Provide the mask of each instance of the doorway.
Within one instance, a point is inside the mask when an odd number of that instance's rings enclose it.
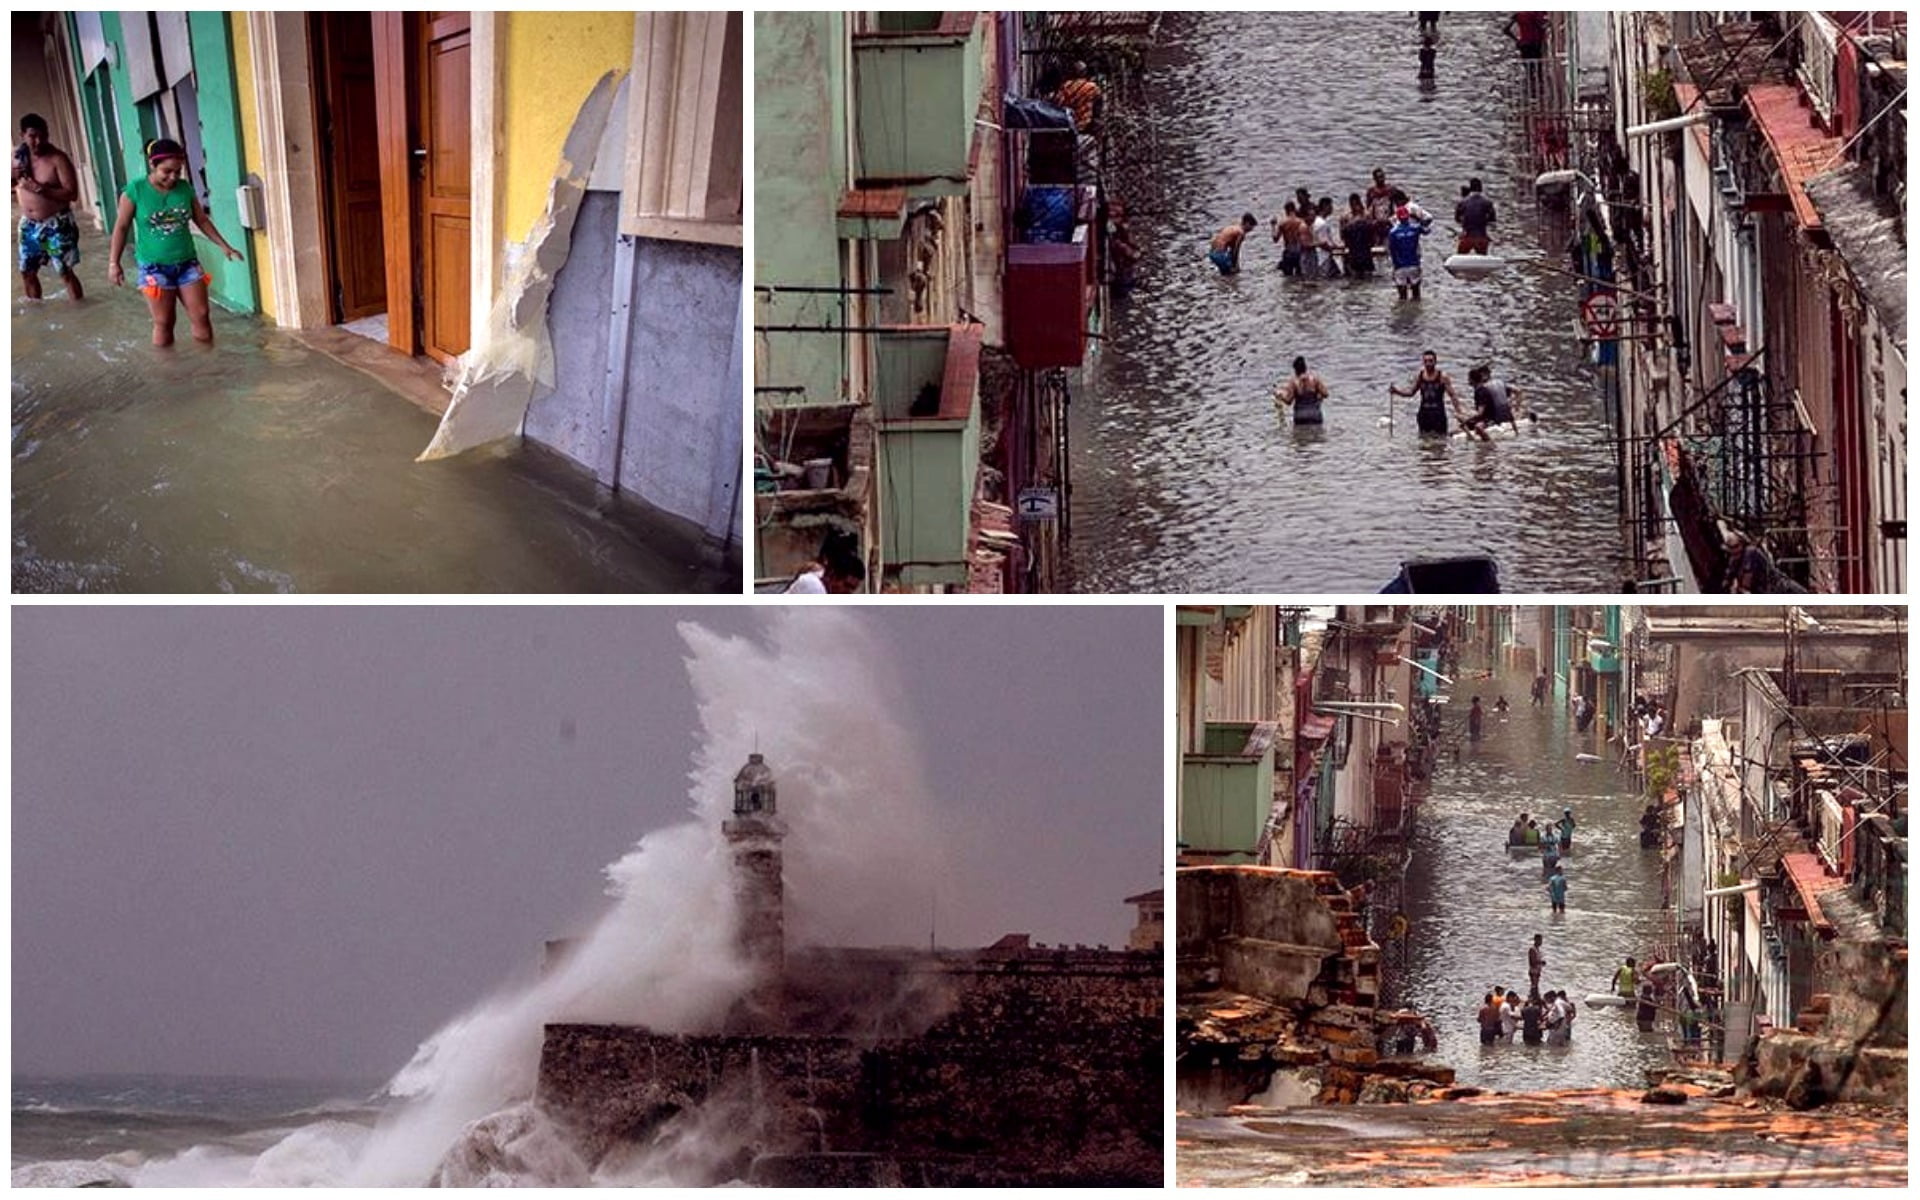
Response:
[[[446,366],[469,347],[471,291],[472,138],[472,24],[469,12],[314,13],[308,18],[314,81],[314,117],[322,176],[319,194],[328,323],[356,326],[409,356],[424,355]]]
[[[316,74],[315,119],[323,175],[321,192],[328,321],[379,341],[388,341],[386,268],[376,107],[373,24],[367,12],[310,13],[310,35]]]
[[[472,46],[470,13],[415,12],[407,14],[415,27],[418,50],[417,127],[419,138],[412,152],[419,173],[416,227],[419,231],[421,350],[444,365],[468,349],[471,271],[472,144],[470,123]]]

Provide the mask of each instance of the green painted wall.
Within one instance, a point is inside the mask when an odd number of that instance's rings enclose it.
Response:
[[[195,12],[189,14],[196,98],[200,115],[202,145],[207,159],[203,165],[208,190],[207,209],[223,235],[249,258],[229,263],[219,249],[195,232],[200,261],[209,276],[209,297],[224,308],[245,313],[259,312],[259,297],[248,239],[242,238],[235,192],[246,171],[242,146],[237,87],[227,13]],[[101,13],[104,39],[114,48],[115,65],[101,67],[82,87],[89,136],[103,194],[114,198],[106,205],[111,214],[126,181],[146,175],[144,145],[159,132],[152,104],[135,104],[127,74],[124,29],[119,12]],[[112,131],[106,126],[110,119],[117,122],[119,139],[117,163]],[[131,244],[122,263],[132,272]],[[117,177],[110,174],[108,163],[118,167]],[[71,42],[78,49],[77,32]]]
[[[80,80],[82,116],[90,151],[88,155],[94,170],[103,210],[100,217],[111,226],[118,194],[124,182],[121,176],[124,166],[117,130],[113,122],[112,90],[109,73],[100,70],[82,80],[77,59],[80,42],[78,24],[72,12],[65,15],[68,34],[68,44],[77,57],[73,67],[75,78]]]
[[[835,12],[761,12],[754,16],[755,285],[835,287],[844,285],[835,216],[847,184],[847,14]],[[801,388],[793,393],[759,393],[765,402],[786,405],[817,405],[841,402],[847,374],[843,356],[849,339],[836,333],[755,335],[756,386]],[[784,293],[771,298],[756,291],[755,324],[833,326],[845,325],[851,309],[840,296]]]
[[[249,239],[242,235],[236,192],[246,172],[229,22],[225,12],[190,12],[189,22],[203,146],[206,156],[207,210],[219,232],[246,257],[230,263],[215,245],[195,233],[202,265],[210,277],[210,292],[225,308],[248,313],[260,311]]]
[[[1236,856],[1231,861],[1250,861],[1272,803],[1274,776],[1273,754],[1271,750],[1253,762],[1216,757],[1188,756],[1182,765],[1182,786],[1178,836],[1182,846],[1193,851]],[[1207,738],[1211,750],[1218,734],[1230,736],[1236,749],[1246,741],[1247,725],[1208,723]]]
[[[920,33],[868,39],[854,49],[856,106],[858,111],[857,142],[861,157],[857,172],[860,177],[899,180],[947,179],[949,186],[915,185],[915,194],[957,194],[965,190],[983,76],[984,20],[981,16],[966,35]],[[898,14],[938,19],[940,13]]]

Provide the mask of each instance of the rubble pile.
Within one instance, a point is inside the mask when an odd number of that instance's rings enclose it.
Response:
[[[1342,1004],[1274,1004],[1249,996],[1214,992],[1183,999],[1178,1015],[1178,1040],[1183,1049],[1183,1073],[1214,1066],[1244,1093],[1234,1103],[1262,1094],[1290,1094],[1313,1104],[1402,1103],[1425,1099],[1445,1099],[1478,1091],[1454,1088],[1454,1070],[1407,1057],[1382,1056],[1378,1048],[1393,1026],[1392,1018],[1372,1008]]]
[[[1875,1105],[1906,1111],[1908,1090],[1906,1019],[1907,946],[1883,942],[1840,943],[1831,948],[1835,969],[1828,977],[1846,982],[1845,989],[1811,996],[1791,1029],[1774,1029],[1759,1039],[1742,1082],[1753,1097],[1783,1100],[1792,1109],[1805,1110],[1842,1102]]]

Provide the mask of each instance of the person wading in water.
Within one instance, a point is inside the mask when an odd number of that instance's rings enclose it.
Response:
[[[1296,357],[1292,362],[1293,378],[1275,390],[1275,403],[1291,408],[1294,425],[1321,425],[1324,419],[1322,406],[1328,395],[1326,385],[1317,375],[1309,371],[1304,357]]]
[[[1398,397],[1419,397],[1416,421],[1421,434],[1443,436],[1448,435],[1448,403],[1459,416],[1460,402],[1449,377],[1437,367],[1437,354],[1430,350],[1422,354],[1422,368],[1413,378],[1410,388],[1404,390],[1395,385],[1390,387],[1391,394]]]

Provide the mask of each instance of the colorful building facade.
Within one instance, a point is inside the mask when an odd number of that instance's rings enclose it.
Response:
[[[743,21],[740,13],[591,13],[75,12],[36,15],[56,128],[65,127],[95,222],[109,225],[118,191],[145,169],[142,146],[156,136],[186,145],[192,185],[242,261],[202,253],[216,305],[301,331],[346,327],[456,379],[449,415],[428,456],[519,436],[564,454],[606,487],[695,524],[715,542],[738,538]]]

